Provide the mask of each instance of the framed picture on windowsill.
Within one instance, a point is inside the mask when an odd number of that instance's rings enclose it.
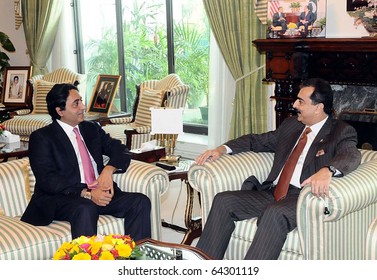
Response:
[[[4,78],[2,94],[2,102],[6,107],[15,106],[26,106],[29,99],[30,94],[30,89],[28,85],[28,81],[31,76],[32,66],[22,66],[20,67],[9,67],[5,68],[4,73]]]
[[[97,113],[105,115],[109,115],[110,114],[114,99],[121,79],[121,75],[104,75],[100,74],[97,79],[91,98],[88,109],[88,113]]]

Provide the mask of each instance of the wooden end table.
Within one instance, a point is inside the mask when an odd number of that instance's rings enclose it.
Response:
[[[170,228],[185,233],[184,237],[180,244],[190,245],[194,239],[200,237],[202,230],[202,218],[193,219],[192,215],[194,198],[195,193],[194,190],[189,183],[187,174],[190,167],[194,161],[190,160],[181,159],[178,164],[179,164],[179,168],[175,171],[168,171],[169,180],[171,181],[179,179],[179,180],[184,181],[186,186],[187,196],[184,221],[186,228],[184,228],[174,224],[170,224],[164,221],[162,222],[162,226]]]

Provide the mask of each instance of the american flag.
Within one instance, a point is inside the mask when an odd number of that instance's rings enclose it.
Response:
[[[269,10],[271,18],[272,18],[274,14],[278,12],[278,7],[279,9],[280,4],[278,0],[271,0],[269,3]]]

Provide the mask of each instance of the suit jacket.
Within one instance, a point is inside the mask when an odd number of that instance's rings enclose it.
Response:
[[[304,162],[300,180],[301,184],[306,179],[311,176],[324,166],[331,165],[341,172],[339,176],[343,176],[356,169],[360,163],[361,159],[360,151],[356,148],[357,140],[357,134],[354,128],[342,121],[329,117],[315,138],[308,152]],[[291,117],[284,120],[277,130],[261,134],[251,134],[243,136],[225,143],[231,149],[233,154],[247,151],[262,152],[271,152],[275,154],[272,168],[266,182],[273,182],[277,177],[282,169],[305,126],[304,124],[297,120],[297,117]]]
[[[277,26],[282,24],[282,20],[281,22],[280,18],[281,17],[283,17],[285,20],[285,15],[283,12],[279,17],[279,13],[275,13],[273,16],[273,25],[276,26]],[[286,22],[284,21],[283,21],[284,23]]]
[[[82,190],[87,185],[81,183],[79,167],[75,152],[70,140],[57,121],[53,121],[53,123],[32,133],[29,140],[29,154],[30,164],[36,179],[35,190],[30,202],[21,219],[26,222],[36,225],[46,225],[52,222],[55,212],[56,202],[63,196],[70,196],[79,197]],[[118,169],[117,172],[125,172],[129,166],[131,158],[128,149],[118,140],[112,139],[97,123],[86,121],[79,124],[80,132],[86,144],[89,151],[96,163],[99,175],[104,168],[103,159],[103,154],[110,158],[108,164]],[[120,190],[114,182],[115,193]]]
[[[305,12],[302,12],[300,15],[299,20],[305,20],[309,23],[306,24],[311,25],[315,20],[315,16],[313,12],[309,11],[305,17]]]

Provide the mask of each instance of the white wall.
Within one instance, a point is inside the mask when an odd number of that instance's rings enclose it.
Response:
[[[30,66],[30,61],[29,57],[27,53],[26,41],[25,39],[23,25],[21,25],[17,31],[15,27],[14,4],[14,0],[1,0],[0,23],[0,31],[8,35],[10,39],[14,45],[16,50],[14,53],[6,53],[10,58],[10,66]]]

